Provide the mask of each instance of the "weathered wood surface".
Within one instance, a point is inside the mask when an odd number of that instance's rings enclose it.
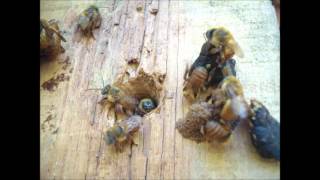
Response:
[[[197,56],[204,41],[203,34],[210,26],[224,26],[231,30],[245,52],[245,58],[237,60],[238,77],[244,85],[246,99],[255,98],[263,102],[279,121],[279,32],[276,15],[270,0],[180,1],[175,0],[167,1],[146,0],[116,1],[109,0],[101,1],[85,1],[41,0],[41,17],[48,19],[54,18],[60,20],[60,26],[68,42],[63,44],[66,50],[56,61],[42,63],[40,71],[41,75],[40,86],[49,79],[63,73],[66,80],[58,84],[55,90],[49,91],[40,87],[41,105],[41,179],[279,179],[280,163],[260,158],[251,144],[246,123],[242,122],[236,130],[228,143],[223,145],[197,144],[181,137],[174,127],[177,120],[183,117],[187,110],[185,101],[182,96],[183,73],[186,63],[191,64]],[[106,83],[112,83],[118,75],[126,69],[129,73],[129,77],[134,77],[139,68],[148,73],[165,73],[164,89],[159,111],[145,117],[146,126],[150,126],[150,134],[146,132],[147,128],[137,134],[138,146],[129,147],[121,154],[115,153],[103,140],[103,129],[115,123],[113,118],[107,118],[107,111],[97,104],[101,91],[87,90],[89,88],[102,88],[101,75]],[[73,30],[72,20],[74,15],[90,4],[95,4],[100,8],[103,19],[102,27],[94,32],[96,39],[88,47],[83,44],[75,44],[71,42]],[[135,59],[141,63],[138,67],[127,66],[127,61]],[[150,13],[150,9],[159,9],[157,14]],[[68,55],[70,63],[63,62]],[[137,11],[137,6],[143,7],[141,11]]]

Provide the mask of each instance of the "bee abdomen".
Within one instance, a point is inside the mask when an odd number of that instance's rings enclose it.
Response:
[[[213,120],[206,122],[205,130],[205,134],[209,142],[215,139],[219,140],[220,139],[224,139],[224,138],[229,136],[231,132],[226,129],[227,128],[222,127],[222,125],[215,121],[211,121]]]
[[[203,67],[197,67],[192,73],[190,77],[189,82],[190,83],[192,87],[197,88],[198,88],[204,83],[208,76],[208,74],[207,70]]]

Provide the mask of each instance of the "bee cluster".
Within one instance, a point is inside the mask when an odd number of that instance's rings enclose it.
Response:
[[[137,96],[129,94],[122,89],[116,86],[117,85],[112,85],[108,84],[101,90],[102,98],[99,103],[103,105],[106,103],[110,104],[114,109],[116,120],[117,120],[114,126],[113,126],[107,130],[105,138],[106,142],[110,145],[114,145],[116,150],[122,152],[125,145],[130,144],[134,144],[132,137],[135,132],[139,130],[139,129],[142,124],[142,117],[146,114],[150,112],[157,107],[157,103],[153,99],[149,97],[145,97],[141,98]],[[128,117],[124,120],[118,120],[117,118],[120,114]]]
[[[252,100],[250,106],[247,102],[244,96],[243,88],[240,82],[236,77],[236,69],[235,71],[236,60],[232,58],[235,55],[242,58],[244,55],[239,45],[232,35],[230,31],[223,27],[217,27],[209,30],[205,33],[206,41],[202,46],[201,51],[197,59],[195,60],[190,69],[187,66],[184,77],[185,80],[183,90],[183,94],[188,101],[192,103],[184,119],[179,119],[176,123],[176,128],[183,137],[198,142],[213,142],[211,141],[225,142],[229,139],[235,129],[241,120],[249,120],[252,143],[262,157],[280,160],[280,125],[269,113],[265,106],[256,100]],[[204,98],[200,97],[203,93],[206,97]]]

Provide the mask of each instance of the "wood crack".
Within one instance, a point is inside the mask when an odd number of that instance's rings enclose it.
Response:
[[[178,40],[177,51],[176,70],[176,79],[178,79],[179,71],[178,72],[179,56],[179,44],[180,40],[179,37],[180,31],[179,27],[180,28],[179,24],[180,26],[179,18],[180,14],[179,13],[179,9],[178,11],[178,38],[177,36]],[[174,161],[173,168],[174,166],[173,170],[174,180],[175,178],[175,170],[176,154],[176,132],[174,129],[174,153],[173,151],[174,155]],[[180,81],[176,81],[176,85],[175,98],[175,122],[176,124],[177,118],[177,105],[178,89],[178,82]],[[174,128],[175,126],[175,125],[174,123]]]
[[[147,175],[148,165],[148,157],[146,158],[145,169],[145,175],[144,180],[147,180],[147,176],[148,174]]]
[[[101,143],[103,139],[103,133],[101,133],[100,141],[98,153],[96,157],[96,164],[95,173],[96,171],[95,176],[97,176],[98,170],[98,168],[100,164],[101,149]]]
[[[130,152],[128,156],[128,179],[131,180],[132,180],[132,143],[130,146]]]

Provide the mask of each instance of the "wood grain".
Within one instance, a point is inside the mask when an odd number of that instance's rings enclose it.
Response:
[[[237,74],[244,87],[246,99],[255,98],[263,102],[279,121],[279,31],[275,12],[269,0],[182,1],[132,0],[115,1],[111,0],[83,1],[41,0],[41,17],[47,19],[56,18],[67,41],[61,45],[67,50],[54,61],[41,63],[40,71],[41,75],[40,85],[51,78],[63,73],[70,78],[59,83],[54,91],[47,91],[40,87],[41,107],[40,129],[41,133],[41,179],[279,179],[280,163],[263,159],[257,154],[249,139],[247,122],[242,122],[226,144],[199,144],[183,138],[175,129],[175,122],[186,114],[188,106],[182,95],[183,74],[186,63],[191,64],[196,58],[204,41],[203,34],[210,26],[224,26],[231,30],[246,54],[243,59],[236,57]],[[127,71],[130,78],[135,77],[140,70],[150,74],[155,73],[166,74],[159,110],[144,117],[144,126],[136,136],[138,145],[126,148],[123,153],[117,153],[103,141],[103,131],[114,123],[114,118],[107,116],[108,110],[96,104],[100,97],[100,91],[87,89],[99,89],[105,84],[114,82],[123,72]],[[74,19],[88,4],[96,4],[100,9],[103,18],[102,25],[94,34],[97,40],[88,45],[72,42]],[[135,59],[139,62],[139,66],[129,66],[126,62]],[[63,62],[68,56],[70,63]],[[158,9],[157,13],[151,13],[153,9]]]

